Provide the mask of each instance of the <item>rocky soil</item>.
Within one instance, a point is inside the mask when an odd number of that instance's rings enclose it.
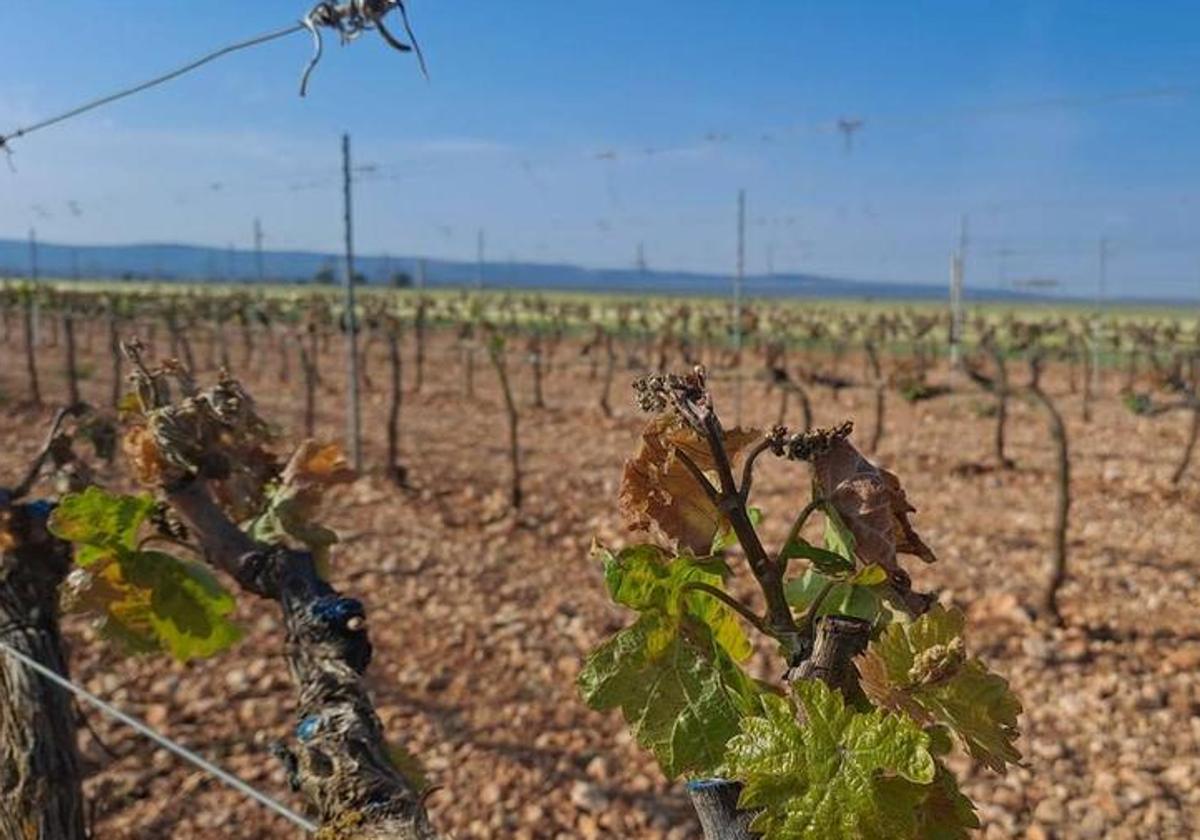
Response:
[[[629,618],[609,603],[588,549],[594,537],[616,545],[628,539],[615,512],[618,477],[642,423],[628,396],[629,371],[618,374],[611,420],[596,407],[601,388],[574,348],[562,347],[546,385],[547,409],[532,410],[528,367],[514,357],[528,502],[517,516],[506,510],[508,472],[502,402],[480,353],[475,398],[465,397],[459,355],[448,337],[432,351],[421,392],[405,394],[402,447],[413,487],[398,491],[382,475],[385,361],[373,352],[366,404],[367,462],[377,469],[336,494],[327,521],[343,535],[333,566],[338,587],[366,600],[377,653],[369,679],[386,730],[422,759],[437,790],[428,798],[432,816],[447,836],[519,838],[693,838],[699,835],[685,797],[630,740],[617,716],[591,713],[576,698],[573,682],[587,651]],[[1025,704],[1022,766],[999,778],[961,758],[955,762],[980,810],[986,838],[1182,838],[1200,834],[1200,557],[1200,462],[1177,489],[1168,480],[1183,443],[1187,417],[1136,418],[1116,398],[1117,374],[1111,372],[1091,423],[1083,423],[1079,395],[1070,395],[1064,371],[1053,370],[1048,383],[1069,422],[1074,471],[1070,580],[1061,597],[1068,627],[1050,631],[1029,618],[1049,552],[1054,467],[1044,419],[1035,405],[1014,405],[1010,437],[1016,470],[994,470],[986,396],[960,378],[952,395],[913,407],[891,393],[879,461],[900,475],[919,510],[915,522],[941,562],[913,571],[918,583],[969,612],[973,647],[1012,682]],[[74,673],[89,689],[299,809],[266,745],[295,727],[278,617],[244,595],[238,608],[247,637],[234,651],[209,662],[180,665],[161,658],[128,658],[75,617],[67,625]],[[97,838],[270,838],[298,836],[289,824],[88,708],[81,734]],[[21,405],[27,389],[15,343],[0,374],[0,475],[15,476],[39,441],[48,413]],[[284,379],[277,355],[264,349],[239,371],[287,440],[296,441],[303,407],[296,363]],[[768,463],[755,484],[767,538],[776,542],[806,493],[808,477],[798,465]],[[857,419],[862,443],[871,424],[871,391],[852,388],[839,396],[813,391],[818,423]],[[108,357],[98,332],[84,335],[85,397],[103,404],[108,392]],[[754,381],[744,387],[743,422],[768,426],[776,417],[779,398]],[[320,393],[320,433],[336,437],[342,430],[340,394],[328,387]],[[57,347],[42,352],[42,387],[48,398],[64,394]],[[331,349],[321,363],[330,382],[341,382],[342,365]],[[106,484],[128,486],[120,465],[99,471]],[[732,388],[718,384],[723,415],[734,420]],[[763,677],[779,676],[765,653],[758,660]],[[861,377],[858,360],[846,359],[844,373]]]

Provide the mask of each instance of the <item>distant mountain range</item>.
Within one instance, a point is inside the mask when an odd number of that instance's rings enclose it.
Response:
[[[256,281],[259,275],[256,252],[174,244],[150,244],[87,246],[39,243],[37,253],[39,276],[55,278],[103,278],[175,281]],[[730,275],[663,270],[591,269],[575,265],[513,262],[487,262],[482,267],[483,287],[598,292],[718,295],[730,294]],[[861,281],[805,274],[787,273],[747,277],[744,285],[746,296],[917,300],[944,299],[948,293],[945,285]],[[263,275],[268,282],[311,282],[321,271],[340,279],[343,259],[337,254],[297,251],[262,251]],[[473,287],[481,274],[476,263],[431,259],[424,261],[424,282],[430,287]],[[387,284],[396,273],[405,273],[415,280],[419,272],[417,257],[356,256],[356,269],[370,284]],[[30,246],[27,241],[0,239],[0,278],[18,278],[30,275]],[[970,288],[967,296],[974,300],[1034,300],[1046,297],[996,289]]]

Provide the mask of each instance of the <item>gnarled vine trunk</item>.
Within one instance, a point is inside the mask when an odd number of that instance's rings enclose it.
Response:
[[[296,742],[292,747],[277,744],[275,750],[285,763],[291,785],[313,804],[325,835],[342,840],[437,840],[426,814],[421,791],[392,764],[382,726],[361,679],[373,656],[364,608],[359,601],[341,595],[319,576],[311,554],[255,543],[219,510],[199,479],[167,490],[167,498],[188,528],[198,536],[209,560],[235,578],[243,589],[279,604],[286,629],[286,658],[298,698]]]
[[[1191,462],[1200,433],[1200,398],[1193,397],[1191,408],[1192,421],[1190,427],[1189,435],[1181,459],[1172,476],[1172,484],[1179,484],[1183,478]]]
[[[0,836],[6,840],[85,840],[86,836],[73,704],[69,695],[5,652],[0,650]],[[16,546],[0,554],[0,641],[59,674],[68,673],[58,622],[58,587],[70,568],[70,547],[46,533],[46,511],[39,505],[0,506],[8,520],[6,531],[14,535]]]
[[[1056,500],[1052,552],[1047,568],[1047,579],[1045,583],[1040,606],[1042,615],[1059,626],[1063,622],[1057,598],[1058,592],[1067,575],[1067,532],[1069,523],[1070,499],[1070,465],[1068,439],[1065,422],[1053,401],[1040,386],[1040,360],[1036,358],[1031,361],[1031,380],[1029,391],[1035,401],[1045,409],[1049,423],[1051,439],[1055,446],[1056,462]]]
[[[877,452],[884,430],[885,400],[885,389],[886,383],[883,376],[877,352],[873,342],[867,341],[865,345],[865,350],[870,367],[873,381],[874,399],[874,421],[871,439],[868,446],[868,452],[873,453]]]

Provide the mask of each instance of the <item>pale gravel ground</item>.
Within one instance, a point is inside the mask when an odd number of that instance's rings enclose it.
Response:
[[[502,516],[507,478],[502,411],[487,368],[477,369],[480,397],[473,405],[463,400],[455,359],[442,347],[427,368],[427,388],[404,406],[404,450],[417,490],[402,495],[373,475],[340,493],[327,521],[346,537],[334,563],[339,587],[367,601],[377,654],[370,681],[387,730],[423,758],[439,790],[429,802],[436,823],[454,837],[696,837],[686,800],[632,744],[615,715],[595,715],[577,702],[572,683],[584,653],[627,618],[610,605],[586,551],[594,534],[614,543],[626,539],[616,515],[615,494],[622,460],[632,451],[639,424],[620,381],[613,394],[619,417],[606,421],[594,407],[600,389],[581,369],[554,373],[546,384],[549,411],[522,413],[522,435],[528,462],[528,512],[516,521]],[[987,398],[971,389],[923,406],[906,406],[892,394],[880,461],[900,475],[920,512],[914,520],[941,562],[914,572],[918,582],[969,610],[973,647],[1012,682],[1025,703],[1024,765],[1001,779],[958,760],[991,837],[1182,838],[1200,833],[1200,589],[1195,585],[1200,528],[1200,463],[1177,491],[1166,483],[1187,427],[1184,415],[1136,419],[1108,395],[1087,427],[1059,375],[1050,378],[1070,424],[1076,492],[1071,533],[1072,579],[1062,594],[1069,630],[1046,634],[1020,608],[1034,600],[1050,536],[1052,459],[1037,409],[1018,405],[1010,427],[1017,472],[955,477],[953,467],[990,456],[991,423],[972,410]],[[265,745],[293,727],[279,623],[272,611],[244,596],[238,608],[248,632],[240,648],[214,661],[183,666],[160,660],[131,660],[110,649],[78,620],[68,622],[74,672],[87,686],[297,807]],[[90,712],[89,722],[118,757],[111,757],[83,732],[99,838],[259,838],[296,836],[287,824]],[[3,347],[12,363],[0,370],[0,436],[5,474],[13,473],[40,440],[42,416],[17,407],[24,381],[16,347]],[[768,539],[777,541],[808,486],[802,467],[771,463],[755,485]],[[247,377],[266,414],[293,433],[301,412],[296,384],[281,385],[276,357],[264,354],[262,369]],[[814,391],[818,422],[855,418],[869,431],[869,392],[853,390],[835,402]],[[773,421],[777,403],[756,384],[746,388],[746,420]],[[368,396],[369,463],[382,454],[383,398]],[[87,359],[97,374],[83,386],[99,402],[107,392],[107,358]],[[322,432],[337,435],[336,396],[322,396]],[[48,349],[42,386],[48,395],[63,391]],[[515,375],[524,405],[530,392],[524,370]],[[340,379],[341,361],[328,355],[324,368]],[[765,677],[778,669],[763,656],[758,666]],[[120,487],[120,471],[102,477]]]

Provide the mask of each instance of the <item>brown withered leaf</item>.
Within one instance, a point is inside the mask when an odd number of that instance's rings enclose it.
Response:
[[[134,425],[129,428],[122,440],[122,448],[133,467],[139,481],[145,485],[157,486],[163,482],[164,472],[170,468],[159,452],[158,446],[153,436],[145,425]]]
[[[709,554],[715,534],[724,527],[724,519],[676,453],[683,452],[704,472],[715,470],[715,463],[705,441],[675,415],[664,414],[652,419],[644,429],[635,456],[625,464],[619,495],[619,507],[625,524],[633,530],[656,531],[679,550],[689,550],[698,557]],[[735,462],[744,448],[762,437],[759,431],[737,428],[725,433],[725,445],[731,461]]]
[[[313,440],[305,440],[290,459],[282,474],[282,482],[286,484],[321,486],[327,486],[352,482],[356,477],[354,470],[350,467],[340,446],[335,443],[323,444]]]
[[[913,529],[907,516],[916,510],[909,502],[899,480],[894,474],[871,463],[847,440],[835,440],[824,453],[815,456],[812,461],[814,474],[820,490],[833,505],[854,536],[856,553],[864,564],[877,563],[889,572],[889,576],[907,581],[907,576],[898,565],[897,554],[915,555],[928,564],[936,561],[935,555]]]

